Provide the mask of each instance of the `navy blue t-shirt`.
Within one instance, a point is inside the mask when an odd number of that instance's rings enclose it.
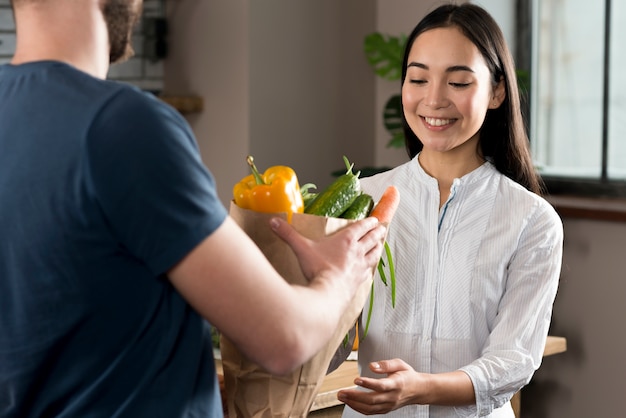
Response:
[[[208,325],[180,296],[163,274],[223,223],[227,213],[216,194],[213,178],[202,164],[190,127],[176,111],[150,95],[124,84],[96,79],[65,64],[53,61],[0,66],[0,417],[214,417],[222,415]]]

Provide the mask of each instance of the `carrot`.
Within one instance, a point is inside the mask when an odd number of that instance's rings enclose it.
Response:
[[[370,216],[376,217],[381,223],[390,223],[399,205],[400,197],[398,189],[394,186],[390,184],[387,188],[376,205],[370,213]]]

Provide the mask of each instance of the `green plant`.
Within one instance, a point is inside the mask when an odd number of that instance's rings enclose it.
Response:
[[[368,62],[378,76],[386,80],[393,81],[399,81],[401,78],[401,74],[403,55],[407,40],[405,35],[394,36],[384,35],[378,32],[374,32],[366,36],[364,40],[364,51]],[[395,94],[388,99],[383,110],[383,121],[385,129],[392,135],[386,147],[399,148],[404,147],[404,134],[402,128],[402,103],[400,94]]]

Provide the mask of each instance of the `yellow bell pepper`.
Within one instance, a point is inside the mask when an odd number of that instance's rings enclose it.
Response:
[[[273,166],[269,168],[261,175],[254,164],[252,156],[248,156],[247,161],[253,173],[244,178],[233,187],[234,201],[239,207],[265,213],[287,213],[287,218],[290,223],[293,213],[302,213],[304,209],[304,204],[296,174],[292,168],[285,166]]]

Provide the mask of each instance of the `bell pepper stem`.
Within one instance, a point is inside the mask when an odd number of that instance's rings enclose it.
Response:
[[[257,185],[261,185],[266,184],[255,165],[253,157],[249,155],[248,157],[247,155],[247,162],[250,167],[256,183]]]

